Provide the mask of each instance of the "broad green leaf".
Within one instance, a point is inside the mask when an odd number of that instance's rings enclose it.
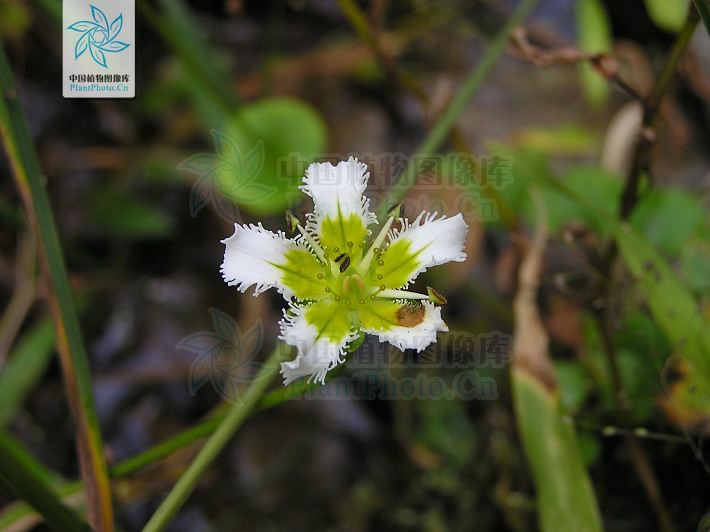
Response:
[[[564,409],[573,413],[580,411],[591,390],[591,386],[592,382],[584,369],[579,362],[563,360],[554,360],[555,374],[559,385],[561,402]]]
[[[619,197],[621,192],[622,184],[618,177],[600,168],[591,166],[579,166],[570,168],[563,179],[567,186],[576,193],[581,195],[610,217],[616,216],[618,212]],[[572,200],[562,192],[552,189],[545,189],[544,193],[550,221],[550,229],[555,230],[559,229],[572,220],[583,222],[603,234],[606,228],[606,223],[598,217],[596,213]],[[529,211],[529,216],[535,214]],[[528,208],[532,208],[528,202]]]
[[[572,189],[566,182],[556,179],[545,169],[527,161],[525,155],[518,153],[517,165],[537,182],[561,192],[597,218],[598,223],[613,235],[622,258],[633,276],[648,306],[653,318],[668,339],[675,356],[675,364],[667,367],[673,370],[664,373],[665,377],[676,376],[675,380],[667,383],[670,391],[664,404],[665,409],[676,422],[689,428],[704,431],[710,430],[710,328],[698,302],[694,299],[690,292],[678,279],[667,262],[646,239],[629,224],[621,221],[586,196]]]
[[[259,155],[252,150],[259,142],[263,142],[263,164],[259,173],[251,183],[262,187],[266,194],[261,194],[256,201],[240,201],[241,198],[234,198],[240,205],[252,212],[259,215],[279,213],[289,207],[289,201],[295,198],[307,165],[325,152],[327,139],[325,126],[319,115],[309,105],[294,99],[266,99],[240,108],[231,118],[225,128],[228,135],[238,145],[245,156],[247,167],[253,169],[258,167]]]
[[[707,242],[697,241],[693,241],[681,250],[680,257],[680,265],[683,278],[687,285],[700,294],[707,295],[710,290],[710,263],[710,246]]]
[[[594,53],[609,53],[612,48],[612,38],[609,20],[605,10],[600,0],[577,0],[577,16],[578,44],[581,50]],[[588,103],[595,107],[600,107],[606,103],[609,91],[608,83],[589,63],[585,62],[580,65],[580,78],[584,95]]]
[[[681,28],[689,12],[689,0],[644,0],[647,12],[652,21],[661,29],[672,32],[678,32]]]
[[[674,351],[676,364],[673,368],[678,378],[669,384],[670,392],[664,403],[664,407],[675,421],[691,429],[706,430],[710,427],[710,329],[707,318],[703,315],[698,304],[687,290],[679,281],[668,265],[651,244],[628,225],[614,223],[613,231],[620,253],[637,282],[647,302],[652,315],[669,340]]]
[[[130,195],[107,188],[98,190],[91,197],[91,214],[93,225],[114,237],[130,239],[142,239],[163,238],[170,234],[174,225],[174,221],[170,216],[153,206],[135,196]]]
[[[540,528],[544,532],[579,531],[599,531],[603,529],[595,495],[582,460],[579,445],[573,424],[567,420],[561,405],[559,393],[549,390],[529,373],[520,369],[512,369],[513,395],[518,426],[535,482],[537,491]]]
[[[630,220],[633,227],[647,237],[649,241],[663,252],[675,256],[685,249],[688,242],[705,222],[707,215],[697,197],[685,190],[678,188],[664,187],[650,190],[641,200],[633,212]]]

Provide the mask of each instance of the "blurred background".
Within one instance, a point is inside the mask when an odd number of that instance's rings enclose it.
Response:
[[[0,1],[0,30],[35,144],[61,237],[92,370],[98,410],[109,465],[117,464],[202,420],[226,393],[209,382],[191,391],[189,375],[199,353],[176,345],[199,331],[213,331],[213,308],[231,317],[243,336],[258,323],[263,329],[256,360],[263,360],[276,344],[284,300],[272,290],[256,299],[225,285],[219,273],[224,248],[220,241],[232,234],[234,221],[284,231],[287,207],[302,216],[312,208],[297,188],[307,163],[358,156],[370,165],[372,204],[386,207],[390,190],[473,68],[478,65],[517,3],[500,0],[461,1],[379,0],[358,3],[314,0],[179,2],[138,0],[135,99],[64,99],[61,95],[61,4],[53,0]],[[502,363],[477,362],[479,377],[494,383],[495,396],[446,400],[287,400],[250,417],[167,530],[177,531],[258,530],[521,531],[537,527],[536,491],[517,429],[511,389],[509,348],[522,239],[531,233],[537,218],[528,190],[534,179],[515,164],[522,159],[566,181],[585,197],[616,212],[642,117],[632,92],[648,95],[685,21],[686,3],[629,1],[541,0],[464,109],[437,157],[431,158],[404,200],[405,216],[413,219],[422,209],[463,215],[469,225],[466,262],[441,266],[421,276],[413,287],[420,292],[429,284],[449,299],[443,313],[450,329],[431,352],[404,355],[407,364],[386,366],[394,376],[440,378],[450,387],[462,369],[451,362],[457,337],[498,334],[507,339]],[[621,425],[636,431],[660,487],[662,504],[677,530],[695,530],[710,507],[710,455],[702,437],[708,433],[708,413],[672,407],[666,371],[675,348],[648,311],[626,270],[617,272],[611,305],[614,342],[623,389],[623,422],[615,408],[614,387],[595,315],[604,296],[602,260],[610,232],[582,209],[550,190],[543,193],[551,226],[538,299],[567,421],[576,427],[581,458],[588,469],[607,531],[655,530],[662,527],[634,467]],[[79,478],[73,427],[54,350],[54,336],[26,218],[6,161],[0,164],[0,298],[5,309],[0,330],[0,420],[5,429],[46,466],[65,479]],[[658,114],[646,190],[630,222],[663,255],[707,319],[710,290],[710,230],[708,223],[710,143],[710,39],[700,23],[677,65]],[[117,523],[122,530],[140,530],[199,448],[200,439],[163,459],[113,481]],[[241,196],[233,174],[211,173],[196,163],[200,154],[219,154],[215,132],[222,132],[245,154],[263,142],[264,164],[254,179],[264,193]],[[567,47],[606,53],[615,60],[610,82],[569,54],[545,67],[532,63],[533,56]],[[354,379],[370,358],[391,360],[393,353],[368,340],[338,377]],[[10,393],[1,373],[21,356],[26,384]],[[3,530],[47,529],[30,521],[5,520]],[[479,167],[476,176],[458,166],[467,150]],[[12,510],[13,495],[0,484],[0,505]]]

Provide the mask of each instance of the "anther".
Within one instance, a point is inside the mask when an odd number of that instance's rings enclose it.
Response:
[[[340,253],[334,260],[334,262],[338,263],[339,262],[348,254],[345,253]],[[337,249],[336,247],[334,251],[337,251]]]
[[[286,210],[285,215],[286,222],[288,230],[291,234],[295,232],[300,224],[300,220],[289,210]]]
[[[342,261],[339,267],[341,273],[345,272],[348,268],[350,265],[350,259],[349,255],[345,254],[344,253],[345,257]]]
[[[441,305],[447,303],[447,299],[437,291],[431,287],[427,285],[427,291],[430,302],[431,301],[436,305]]]
[[[387,217],[393,217],[402,218],[404,211],[404,206],[402,202],[398,202],[392,206],[387,210]]]

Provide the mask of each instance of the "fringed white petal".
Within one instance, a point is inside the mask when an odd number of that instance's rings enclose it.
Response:
[[[389,235],[390,246],[399,241],[406,241],[410,242],[409,253],[418,254],[413,273],[411,273],[409,281],[413,281],[417,276],[428,268],[450,262],[463,262],[467,256],[463,251],[465,241],[468,230],[468,226],[460,213],[450,218],[443,216],[436,220],[437,212],[431,213],[422,212],[412,223],[405,219],[400,219],[403,228],[396,230],[390,230]]]
[[[225,281],[230,286],[235,285],[238,290],[243,293],[251,286],[255,286],[254,297],[268,289],[273,287],[287,299],[291,298],[294,294],[292,290],[282,282],[283,272],[279,267],[287,263],[286,255],[289,251],[300,248],[305,249],[304,245],[298,241],[288,239],[282,232],[276,233],[267,230],[260,224],[243,225],[235,224],[235,233],[230,237],[221,241],[225,246],[224,259],[220,270]]]
[[[365,228],[377,221],[375,214],[369,211],[370,199],[364,196],[370,174],[367,170],[367,165],[359,162],[356,158],[351,157],[346,161],[341,161],[335,167],[329,162],[313,163],[307,168],[304,179],[304,184],[299,187],[314,200],[314,212],[309,214],[306,227],[313,235],[321,236],[322,219],[327,218],[333,220],[342,218],[346,219],[354,215],[360,216]]]
[[[441,307],[436,306],[428,301],[424,301],[423,304],[425,311],[423,320],[415,326],[407,327],[408,326],[386,324],[383,328],[377,329],[363,329],[364,332],[378,336],[380,342],[388,342],[401,350],[408,349],[414,349],[420,352],[437,340],[437,333],[448,331],[448,327],[441,317]]]
[[[292,306],[288,312],[284,311],[284,318],[280,321],[281,333],[279,339],[297,348],[297,354],[296,359],[280,364],[285,386],[302,377],[307,376],[309,382],[313,379],[323,384],[328,371],[344,361],[346,345],[357,338],[357,332],[352,332],[349,326],[341,327],[336,331],[327,323],[309,323],[306,314],[311,308],[320,305],[329,305],[326,303],[316,303],[307,307]],[[334,312],[341,312],[345,309],[332,306]]]

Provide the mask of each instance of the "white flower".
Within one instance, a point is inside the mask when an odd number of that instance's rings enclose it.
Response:
[[[308,167],[301,189],[314,200],[314,212],[309,214],[304,228],[289,212],[286,219],[300,234],[290,240],[283,232],[273,233],[258,225],[235,225],[234,235],[222,241],[226,247],[221,271],[225,281],[242,292],[254,285],[254,296],[270,288],[276,288],[290,304],[281,323],[281,340],[297,348],[297,358],[281,365],[285,385],[305,375],[323,383],[328,371],[343,361],[349,344],[365,333],[371,333],[399,348],[421,351],[436,340],[437,332],[449,330],[441,317],[441,307],[433,305],[440,297],[430,288],[427,295],[402,290],[427,268],[448,262],[465,260],[466,254],[462,251],[468,228],[461,214],[448,218],[422,212],[413,222],[400,218],[401,229],[390,229],[396,217],[390,216],[372,244],[368,247],[369,226],[378,223],[364,194],[369,176],[366,166],[353,157],[336,165],[315,162]]]

